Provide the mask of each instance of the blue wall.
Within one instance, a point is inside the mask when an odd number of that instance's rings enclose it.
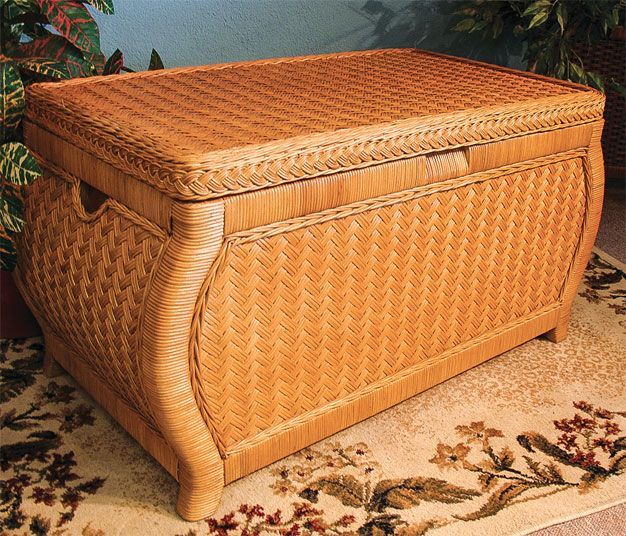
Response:
[[[519,61],[515,52],[502,45],[482,47],[447,31],[455,0],[115,0],[115,14],[111,16],[96,15],[100,30],[103,51],[108,55],[118,48],[125,52],[125,64],[136,71],[147,68],[152,47],[158,51],[167,67],[352,50],[393,46],[418,46],[426,49],[475,57],[496,63],[518,65]]]

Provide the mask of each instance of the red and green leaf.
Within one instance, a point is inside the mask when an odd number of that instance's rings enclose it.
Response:
[[[122,52],[117,48],[114,53],[109,57],[104,66],[102,73],[104,75],[119,74],[123,66],[124,60]]]
[[[25,105],[24,94],[24,87],[15,64],[11,61],[7,61],[1,56],[2,60],[0,64],[0,136],[3,141],[7,139],[14,134],[21,120],[24,110]]]
[[[51,25],[63,36],[79,49],[84,52],[89,56],[96,56],[100,54],[100,40],[98,27],[88,10],[81,2],[74,0],[37,0],[43,14],[46,15]]]
[[[20,45],[12,52],[13,57],[27,59],[39,58],[51,60],[64,64],[64,69],[67,73],[67,76],[72,78],[90,76],[94,73],[94,68],[92,64],[85,60],[81,52],[74,46],[61,36],[57,35],[40,38]],[[24,66],[32,71],[38,72],[31,68]],[[17,60],[21,64],[21,60]]]
[[[0,176],[2,180],[8,183],[20,186],[28,185],[38,178],[42,173],[41,169],[33,156],[23,143],[17,142],[9,142],[0,146]]]

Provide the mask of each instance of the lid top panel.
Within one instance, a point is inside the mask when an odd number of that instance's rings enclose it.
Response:
[[[408,49],[387,50],[260,62],[168,70],[63,83],[46,87],[51,95],[57,94],[67,108],[87,120],[101,118],[116,125],[122,138],[125,130],[147,143],[161,146],[165,154],[187,158],[219,150],[269,143],[294,137],[497,105],[503,105],[580,91],[574,87],[496,69],[488,66]]]

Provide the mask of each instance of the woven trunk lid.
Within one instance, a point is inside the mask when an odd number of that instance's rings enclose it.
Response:
[[[479,63],[411,49],[393,49],[164,70],[33,85],[28,91],[27,130],[30,122],[71,143],[76,149],[85,151],[179,199],[194,200],[208,199],[422,154],[590,122],[602,117],[603,95],[586,87]]]

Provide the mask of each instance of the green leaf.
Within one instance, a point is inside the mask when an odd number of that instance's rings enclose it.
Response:
[[[124,59],[122,52],[117,48],[114,53],[109,57],[104,66],[102,74],[105,75],[115,74],[119,74],[123,66]]]
[[[20,68],[42,76],[57,79],[66,79],[71,78],[65,63],[44,58],[23,58],[15,61]]]
[[[603,80],[601,76],[596,73],[589,71],[585,71],[591,86],[605,93],[605,85]]]
[[[9,183],[17,185],[28,185],[41,176],[42,172],[35,159],[25,145],[19,142],[9,142],[0,146],[0,176]]]
[[[531,19],[531,20],[527,28],[530,29],[534,27],[539,26],[546,22],[548,20],[549,16],[549,12],[547,11],[542,11],[538,13]]]
[[[148,70],[157,70],[164,69],[164,65],[161,58],[155,49],[152,49],[149,67]]]
[[[452,28],[452,31],[460,32],[464,32],[469,31],[473,28],[476,22],[473,18],[467,18],[462,20],[458,23]]]
[[[52,35],[45,37],[39,38],[27,43],[21,44],[12,51],[12,55],[16,58],[44,58],[64,64],[64,69],[70,78],[90,76],[94,73],[94,68],[92,64],[84,59],[82,52],[60,35]]]
[[[556,16],[561,30],[561,34],[563,34],[565,30],[565,27],[567,19],[567,12],[564,3],[559,3],[556,9]]]
[[[581,66],[574,62],[570,62],[570,68],[571,70],[574,74],[575,81],[583,83],[586,83],[587,79],[587,78],[586,74],[584,70]]]
[[[7,189],[3,189],[0,193],[0,224],[5,230],[13,232],[20,232],[24,226],[23,209],[24,209],[22,200],[12,194]]]
[[[457,486],[440,479],[423,477],[415,477],[406,479],[382,480],[375,486],[372,496],[366,509],[369,511],[384,512],[387,508],[406,509],[416,506],[423,501],[451,504],[458,503],[468,500],[480,495],[481,493],[475,490]]]
[[[504,28],[504,24],[502,18],[498,17],[494,20],[492,28],[492,35],[494,39],[498,38],[502,32]]]
[[[31,13],[37,11],[35,0],[10,0],[12,1],[4,2],[0,3],[1,6],[5,7],[6,11],[6,16],[9,20],[13,20],[27,13]]]
[[[96,9],[101,12],[105,14],[114,14],[113,0],[88,0],[88,3],[92,5]]]
[[[24,86],[17,70],[13,62],[9,61],[5,61],[0,64],[0,139],[4,141],[14,134],[22,118],[25,106],[24,91]]]
[[[80,2],[73,0],[37,0],[41,10],[48,18],[51,25],[63,36],[78,48],[89,55],[96,55],[101,54],[100,49],[100,40],[98,28],[93,18],[85,6]]]
[[[528,6],[522,14],[523,17],[529,16],[537,13],[541,11],[548,10],[551,6],[551,0],[539,0],[534,2]]]
[[[17,259],[15,247],[11,238],[8,233],[6,234],[0,234],[0,269],[8,271],[12,271],[15,266]]]

